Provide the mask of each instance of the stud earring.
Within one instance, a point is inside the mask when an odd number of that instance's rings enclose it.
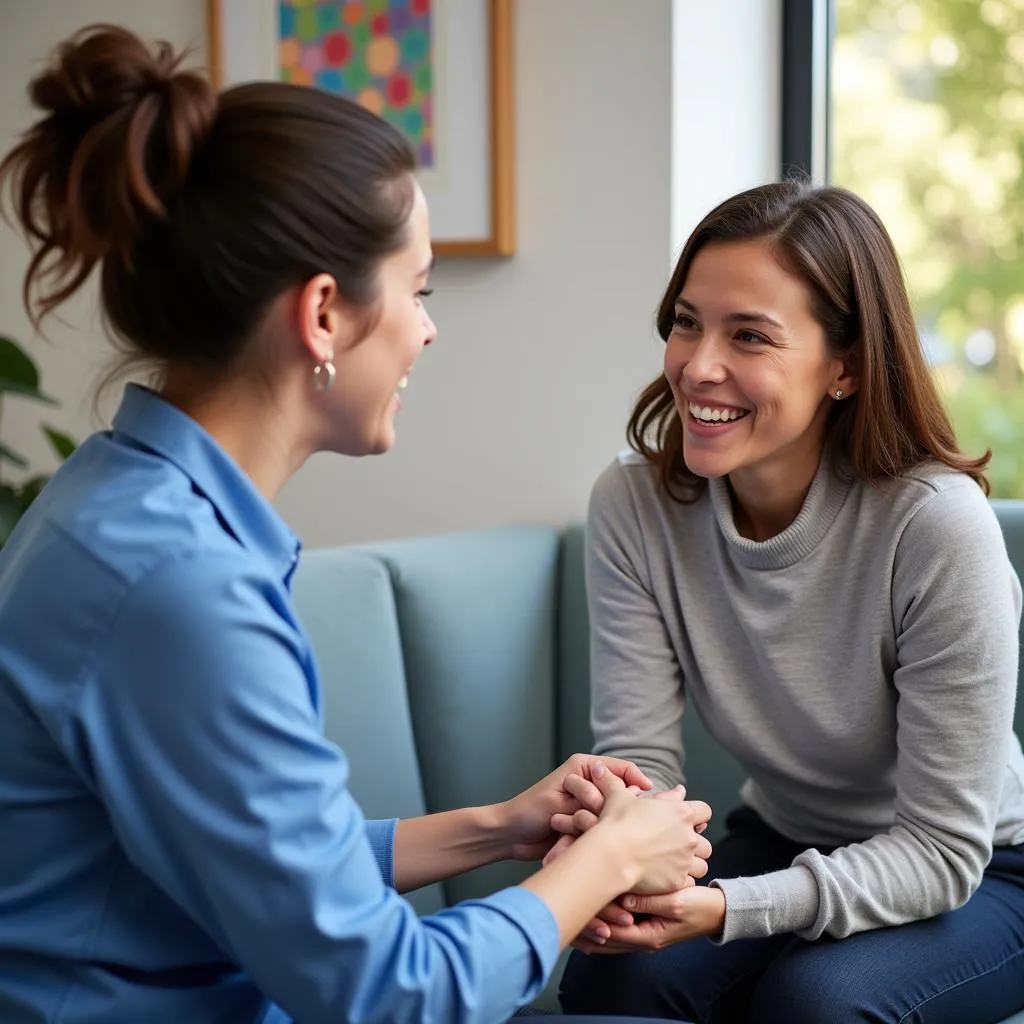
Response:
[[[841,389],[837,389],[833,396],[836,401],[840,401],[844,396],[844,391]]]
[[[314,383],[317,390],[322,391],[326,391],[330,389],[334,382],[336,374],[336,370],[335,366],[330,358],[325,358],[313,368]]]

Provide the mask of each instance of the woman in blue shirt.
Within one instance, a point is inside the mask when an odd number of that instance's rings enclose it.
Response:
[[[580,756],[508,803],[399,822],[366,822],[348,791],[346,757],[320,734],[317,667],[288,590],[300,547],[270,501],[312,453],[379,454],[392,446],[399,390],[436,329],[422,306],[431,264],[427,211],[408,144],[382,120],[335,96],[278,83],[247,84],[218,96],[164,45],[152,50],[120,28],[94,27],[69,40],[29,88],[41,116],[0,166],[0,177],[35,248],[25,292],[36,322],[79,288],[98,265],[104,316],[128,352],[158,366],[154,389],[130,386],[110,431],[95,435],[66,463],[20,523],[0,556],[0,866],[0,1019],[6,1022],[240,1022],[501,1021],[540,991],[558,953],[599,909],[624,891],[672,891],[705,871],[707,806],[675,799],[635,800],[627,789],[651,786],[634,765]],[[420,919],[397,893],[502,857],[538,858],[552,844],[551,815],[572,812],[594,784],[608,797],[602,821],[571,850],[518,887]]]

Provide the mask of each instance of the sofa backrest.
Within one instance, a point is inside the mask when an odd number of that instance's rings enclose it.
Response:
[[[477,805],[512,796],[550,771],[555,765],[559,534],[554,528],[524,527],[461,533],[352,548],[307,552],[296,575],[293,595],[312,639],[323,683],[326,733],[346,751],[351,763],[351,788],[368,816],[387,817]],[[528,867],[503,863],[461,876],[415,896],[418,910],[483,894],[522,879]]]

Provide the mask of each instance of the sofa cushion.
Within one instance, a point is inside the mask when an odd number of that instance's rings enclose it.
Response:
[[[350,763],[350,788],[368,818],[408,817],[422,815],[426,809],[407,695],[402,650],[389,570],[380,560],[345,548],[306,552],[293,581],[294,600],[312,642],[322,682],[325,734],[345,751]],[[418,913],[430,913],[444,906],[443,888],[433,884],[409,896]]]
[[[555,641],[556,598],[559,534],[546,527],[516,527],[414,539],[362,547],[361,552],[379,558],[391,574],[403,647],[410,706],[428,810],[477,805],[506,798],[535,782],[554,767]],[[445,882],[449,902],[479,896],[522,880],[533,868],[505,862]]]

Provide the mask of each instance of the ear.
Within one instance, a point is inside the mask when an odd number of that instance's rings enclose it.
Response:
[[[341,347],[341,337],[344,327],[343,318],[339,309],[337,283],[331,274],[322,273],[312,277],[299,291],[297,311],[299,333],[303,344],[315,361],[319,363],[326,359],[332,359],[337,349]]]
[[[830,385],[830,394],[834,396],[837,390],[841,390],[845,398],[851,396],[857,392],[860,382],[860,355],[858,346],[854,346],[848,353],[836,360],[836,370]]]

